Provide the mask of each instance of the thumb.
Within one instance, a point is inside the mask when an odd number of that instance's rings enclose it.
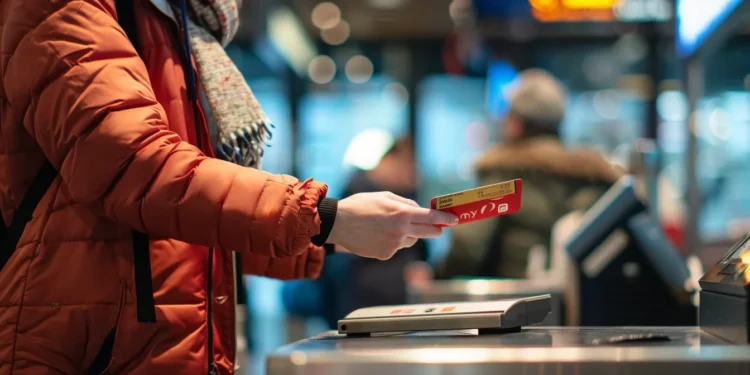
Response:
[[[453,225],[457,224],[459,220],[458,217],[450,213],[440,211],[432,209],[428,209],[419,207],[412,207],[410,206],[408,211],[411,217],[411,223],[414,224],[437,225]]]

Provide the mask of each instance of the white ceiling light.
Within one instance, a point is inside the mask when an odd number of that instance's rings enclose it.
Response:
[[[313,25],[322,30],[333,28],[341,21],[341,12],[338,6],[330,2],[323,2],[314,7],[311,16]]]
[[[316,83],[321,84],[325,84],[331,82],[335,76],[336,72],[336,66],[334,61],[329,56],[319,55],[312,59],[308,67],[308,73],[311,80]]]
[[[657,113],[662,120],[672,122],[682,122],[687,120],[689,110],[687,97],[683,92],[674,90],[666,91],[659,94],[656,101]]]
[[[370,170],[376,167],[383,156],[394,143],[394,137],[390,132],[384,129],[371,128],[362,131],[356,135],[349,145],[345,153],[344,160],[344,166],[352,166],[364,170]]]
[[[714,139],[714,140],[709,139],[710,143],[717,144],[728,141],[731,135],[731,124],[728,114],[721,108],[714,108],[709,116],[708,125],[710,132]]]
[[[295,13],[289,7],[281,7],[270,13],[268,21],[268,31],[270,42],[276,50],[287,62],[295,71],[300,76],[304,76],[308,68],[310,61],[318,54],[315,47],[307,32]]]

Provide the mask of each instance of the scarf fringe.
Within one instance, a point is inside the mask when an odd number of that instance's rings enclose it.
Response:
[[[276,128],[272,123],[265,121],[260,121],[256,123],[239,129],[235,129],[225,134],[221,134],[217,151],[217,156],[221,159],[245,166],[250,167],[259,165],[264,154],[264,147],[272,147],[267,141],[271,140],[273,136],[272,129]]]
[[[229,42],[236,32],[239,20],[237,0],[182,0],[184,14],[188,15],[188,3],[194,17],[186,17],[184,21],[193,55],[196,61],[202,88],[211,111],[210,122],[216,125],[219,135],[216,153],[219,158],[241,165],[260,169],[264,146],[270,147],[266,141],[271,139],[273,125],[264,112],[242,74],[229,57],[223,47]]]

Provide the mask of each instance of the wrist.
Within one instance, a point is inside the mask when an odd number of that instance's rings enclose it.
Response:
[[[338,200],[331,198],[323,198],[318,205],[318,214],[321,222],[320,227],[319,234],[311,238],[312,243],[317,246],[323,246],[328,243],[331,243],[331,234],[336,222],[338,207]]]
[[[336,215],[337,219],[334,223],[329,234],[327,243],[336,245],[337,252],[341,252],[341,248],[345,246],[346,230],[345,225],[346,221],[352,216],[347,215],[347,199],[344,199],[338,202]]]

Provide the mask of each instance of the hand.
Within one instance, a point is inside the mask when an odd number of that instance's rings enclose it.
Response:
[[[363,257],[384,260],[391,258],[399,249],[411,247],[421,238],[432,238],[439,237],[442,233],[442,229],[434,225],[457,225],[458,219],[455,215],[434,210],[422,208],[415,202],[387,192],[357,194],[342,200],[338,204],[338,210],[335,222],[329,237],[329,242],[344,248],[349,252]]]
[[[404,270],[404,279],[407,286],[414,287],[426,287],[432,284],[434,277],[434,272],[430,265],[424,262],[413,262],[408,264]]]

